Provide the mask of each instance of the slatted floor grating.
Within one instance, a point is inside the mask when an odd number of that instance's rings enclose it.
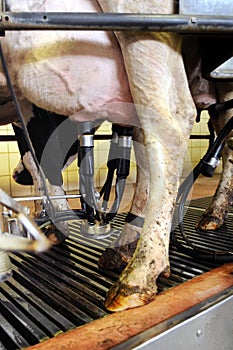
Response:
[[[0,349],[12,350],[25,348],[102,317],[107,314],[103,304],[106,292],[118,277],[117,273],[98,270],[97,263],[99,258],[106,247],[116,238],[117,234],[102,240],[91,240],[79,234],[80,225],[76,222],[70,224],[71,233],[65,244],[58,247],[53,247],[50,251],[38,255],[26,253],[15,253],[10,255],[13,266],[13,276],[7,281],[0,285]],[[232,214],[230,214],[227,223],[217,234],[196,232],[194,228],[195,223],[202,211],[207,205],[209,198],[192,201],[185,217],[184,223],[187,234],[195,244],[216,249],[233,250]],[[170,247],[171,275],[170,279],[160,278],[158,284],[161,291],[193,278],[217,266],[215,263],[208,263],[194,260],[177,251],[175,247]],[[125,214],[119,214],[114,223],[115,228],[120,230],[124,221]]]

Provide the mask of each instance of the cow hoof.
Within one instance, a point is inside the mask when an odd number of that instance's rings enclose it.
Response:
[[[207,231],[210,230],[214,231],[221,227],[224,223],[224,221],[216,217],[210,216],[203,216],[199,221],[196,226],[196,229],[203,231]]]
[[[130,259],[119,251],[113,248],[106,248],[106,249],[102,255],[99,259],[98,263],[98,267],[102,269],[109,270],[115,270],[120,272],[125,268],[128,263]]]
[[[138,240],[135,241],[130,243],[129,244],[118,247],[110,247],[105,250],[102,255],[99,259],[98,263],[98,267],[102,269],[110,270],[114,270],[120,272],[125,268],[130,261],[136,248]]]
[[[130,286],[122,284],[121,285],[118,281],[109,291],[105,302],[105,306],[107,310],[115,312],[122,311],[131,308],[133,308],[145,305],[154,300],[157,293],[157,291],[139,287],[140,286]]]
[[[58,245],[64,242],[68,235],[69,234],[65,234],[59,230],[58,229],[57,227],[52,224],[48,226],[44,231],[45,236],[48,238],[52,245]]]
[[[161,273],[159,276],[166,278],[169,278],[171,274],[170,267],[170,265],[168,265]]]

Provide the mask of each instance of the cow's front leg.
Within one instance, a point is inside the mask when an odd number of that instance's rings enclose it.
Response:
[[[68,221],[65,219],[55,223],[53,222],[49,225],[45,231],[45,234],[48,238],[52,244],[59,244],[63,242],[68,236],[69,234],[69,230]],[[52,202],[55,212],[64,212],[64,218],[65,216],[65,211],[67,211],[71,210],[67,199],[66,198],[62,198],[65,194],[62,184],[61,186],[58,186],[49,184],[50,193],[51,197],[56,196],[60,198],[56,199],[52,198]]]
[[[28,150],[23,157],[23,162],[26,168],[32,176],[34,187],[34,195],[41,197],[44,192],[43,180],[39,172],[32,156]],[[45,235],[48,237],[52,244],[58,244],[62,242],[69,234],[68,222],[64,221],[59,222],[55,224],[51,220],[51,222],[44,231]],[[45,214],[45,204],[42,198],[34,201],[34,210],[31,216],[35,219],[39,218]],[[53,208],[56,211],[69,210],[70,208],[68,203],[66,199],[60,199],[52,202],[53,204]],[[60,196],[64,195],[64,192],[62,186],[54,186],[50,185],[50,195],[56,195]]]
[[[31,152],[27,151],[24,155],[22,159],[25,166],[32,178],[34,186],[34,195],[37,196],[41,196],[43,187],[43,182],[33,158]],[[40,199],[34,201],[34,209],[32,214],[33,218],[37,218],[40,217],[44,209],[44,207],[42,199]]]

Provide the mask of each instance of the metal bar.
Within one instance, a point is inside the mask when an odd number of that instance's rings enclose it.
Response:
[[[13,141],[17,141],[15,136],[13,135],[0,135],[0,142],[7,142],[11,141],[9,142]]]
[[[0,142],[10,142],[17,141],[17,138],[13,135],[0,135]],[[112,136],[111,134],[101,134],[97,135],[94,135],[94,140],[110,140]]]
[[[68,195],[58,195],[50,196],[51,201],[52,200],[63,199],[70,199],[81,198],[81,195],[79,194],[73,194]],[[23,201],[32,201],[45,199],[45,197],[43,196],[31,196],[29,197],[15,197],[14,200],[18,202]]]
[[[16,137],[13,135],[0,135],[0,142],[8,142],[17,141]],[[98,135],[94,135],[94,140],[110,140],[112,136],[111,134],[102,134]],[[203,135],[199,134],[194,134],[196,135],[190,135],[190,139],[210,139],[210,135],[207,134]]]
[[[203,16],[171,15],[139,14],[125,13],[116,14],[110,13],[72,13],[68,12],[64,13],[54,12],[20,12],[16,13],[8,12],[0,12],[0,30],[52,30],[56,29],[63,30],[108,30],[112,31],[123,30],[129,30],[178,32],[183,33],[233,33],[233,16]]]

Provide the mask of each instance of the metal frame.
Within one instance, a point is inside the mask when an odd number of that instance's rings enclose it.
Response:
[[[200,0],[178,0],[179,2],[179,13],[187,15],[193,14],[198,15],[222,15],[227,15],[232,13],[233,11],[233,4],[232,0],[204,0],[206,1]]]
[[[151,31],[157,32],[164,31],[169,32],[192,33],[204,33],[233,34],[233,16],[213,16],[167,15],[121,13],[117,14],[109,13],[79,13],[39,12],[20,12],[16,13],[8,12],[0,12],[0,31],[11,30],[53,30],[57,29],[62,30],[104,30],[111,31],[124,30],[128,31],[132,30]]]

